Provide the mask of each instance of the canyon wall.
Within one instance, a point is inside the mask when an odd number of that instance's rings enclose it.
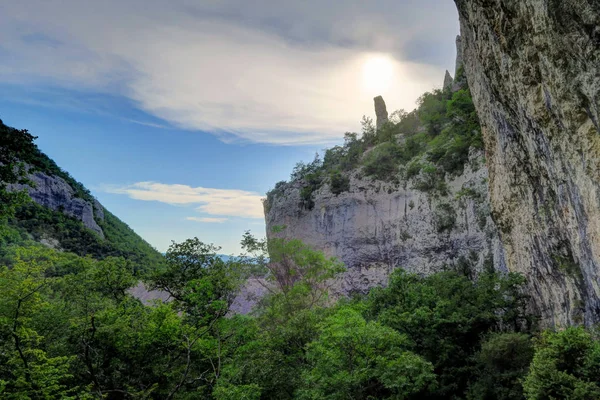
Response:
[[[334,288],[341,293],[365,292],[372,286],[385,284],[390,273],[394,268],[401,267],[409,271],[427,275],[450,267],[471,268],[473,275],[487,266],[505,271],[504,256],[495,225],[490,217],[487,184],[487,171],[481,154],[473,150],[462,174],[446,179],[447,194],[442,194],[414,189],[415,183],[419,178],[400,184],[375,180],[364,176],[357,170],[350,175],[350,190],[334,195],[327,184],[321,186],[313,196],[315,206],[309,210],[301,206],[301,182],[291,182],[270,202],[264,203],[268,235],[299,239],[317,249],[344,262],[348,270]],[[276,225],[285,228],[279,233],[271,232]]]
[[[491,205],[494,219],[497,223],[506,252],[508,269],[522,273],[527,277],[534,304],[546,325],[563,326],[574,323],[594,324],[600,321],[600,40],[600,3],[596,0],[455,0],[460,15],[462,56],[466,73],[482,126],[485,143]]]

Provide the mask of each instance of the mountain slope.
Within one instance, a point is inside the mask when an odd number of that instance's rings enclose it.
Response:
[[[14,217],[8,222],[13,232],[6,240],[18,242],[29,239],[39,241],[47,245],[83,256],[89,255],[95,258],[100,259],[110,256],[121,256],[131,261],[137,271],[141,272],[154,268],[162,262],[162,255],[145,241],[123,222],[107,210],[95,199],[84,185],[77,181],[67,172],[63,170],[51,159],[36,147],[18,156],[27,163],[30,184],[18,184],[8,185],[11,191],[26,190],[32,201],[18,208]],[[0,135],[8,136],[17,132],[15,128],[6,126],[0,120]]]

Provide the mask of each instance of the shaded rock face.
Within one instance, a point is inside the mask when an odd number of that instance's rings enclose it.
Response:
[[[455,69],[454,78],[451,89],[453,93],[454,92],[464,89],[467,85],[467,80],[464,71],[463,50],[463,46],[461,37],[460,35],[456,37],[456,62]]]
[[[494,218],[501,231],[510,270],[521,272],[527,277],[535,305],[547,325],[563,326],[574,323],[592,324],[600,322],[600,5],[597,0],[455,0],[460,16],[464,66],[483,129],[489,170],[491,202]]]
[[[335,195],[330,192],[329,185],[324,185],[314,195],[314,209],[308,210],[300,208],[300,183],[293,182],[269,204],[265,204],[265,211],[268,236],[272,236],[271,227],[284,225],[285,229],[276,235],[291,238],[297,238],[330,256],[335,256],[345,263],[347,271],[334,287],[336,294],[368,291],[371,287],[386,284],[388,276],[394,268],[401,267],[409,271],[426,275],[440,271],[446,266],[470,262],[478,272],[486,265],[505,271],[503,250],[489,212],[487,181],[487,170],[482,164],[482,154],[473,154],[463,174],[447,181],[449,193],[441,196],[412,189],[412,182],[408,182],[405,187],[361,177],[356,170],[350,178],[350,191]]]
[[[376,117],[376,125],[377,129],[384,125],[388,120],[388,114],[385,102],[381,96],[374,97],[374,102]]]
[[[56,211],[60,211],[66,214],[81,220],[86,227],[94,231],[102,237],[104,237],[103,231],[96,221],[95,217],[100,220],[104,220],[104,210],[101,204],[96,200],[93,204],[81,198],[75,197],[75,193],[69,184],[60,177],[50,176],[41,172],[35,172],[29,176],[29,179],[35,183],[35,187],[31,187],[24,185],[10,185],[11,190],[19,190],[26,189],[33,201],[40,205]]]
[[[455,72],[454,77],[458,77],[462,68],[464,68],[464,66],[462,44],[461,35],[457,35],[455,43],[456,43],[456,57],[455,68]]]

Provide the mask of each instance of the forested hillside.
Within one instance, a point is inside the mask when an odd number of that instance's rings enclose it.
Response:
[[[149,270],[157,267],[162,261],[162,255],[153,248],[122,221],[101,206],[84,185],[77,181],[67,172],[58,167],[56,163],[41,151],[33,142],[34,137],[25,130],[20,130],[4,125],[0,120],[0,143],[9,144],[17,135],[31,141],[15,143],[15,158],[22,162],[23,174],[22,184],[28,184],[36,191],[36,185],[31,179],[33,172],[50,179],[59,179],[64,181],[72,191],[72,197],[100,209],[93,217],[102,235],[90,229],[76,217],[61,210],[62,204],[56,210],[39,204],[35,200],[23,202],[15,209],[15,213],[8,219],[7,233],[3,239],[5,243],[23,243],[29,240],[41,241],[47,244],[81,256],[91,256],[97,259],[102,259],[109,256],[121,256],[133,263],[136,271]],[[64,200],[60,197],[57,201]]]

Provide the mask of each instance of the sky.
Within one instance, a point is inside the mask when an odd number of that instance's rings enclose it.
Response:
[[[261,0],[22,0],[0,2],[0,119],[12,127],[25,128],[38,137],[37,145],[63,168],[92,191],[102,204],[160,251],[165,251],[173,240],[179,242],[192,237],[221,246],[223,254],[238,254],[241,235],[247,230],[264,237],[265,227],[261,200],[277,181],[286,180],[297,161],[311,161],[315,153],[341,142],[345,131],[359,131],[362,115],[374,117],[373,96],[383,95],[389,112],[398,109],[412,110],[419,95],[442,85],[445,70],[454,71],[455,38],[459,31],[457,11],[451,0],[386,0],[304,1]]]

